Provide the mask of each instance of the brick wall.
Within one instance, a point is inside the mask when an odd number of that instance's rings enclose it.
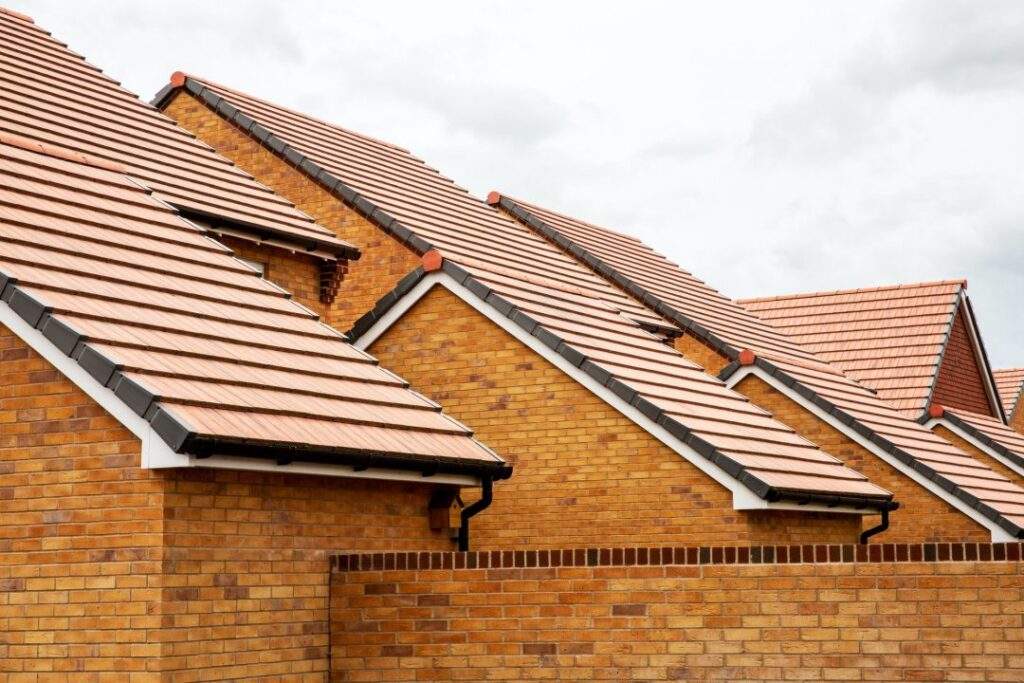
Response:
[[[262,263],[265,267],[265,277],[290,292],[295,300],[314,311],[323,318],[327,309],[320,300],[320,266],[323,260],[304,254],[291,252],[281,248],[261,245],[245,240],[223,236],[217,239],[233,251],[236,256]]]
[[[953,408],[958,408],[985,415],[995,415],[988,399],[963,313],[959,311],[956,316],[942,360],[931,401],[938,405]]]
[[[734,512],[731,493],[445,289],[436,287],[427,294],[370,347],[369,351],[423,392],[444,405],[447,412],[473,428],[478,437],[515,465],[515,476],[496,485],[494,505],[473,520],[473,544],[477,548],[552,547],[597,543],[758,541],[765,539],[854,541],[861,525],[858,516],[791,512]]]
[[[0,680],[16,683],[50,680],[97,680],[105,672],[119,672],[105,681],[157,681],[150,665],[159,652],[162,509],[162,484],[152,473],[139,469],[140,442],[5,327],[0,326]]]
[[[901,503],[901,508],[891,514],[891,527],[876,539],[884,542],[990,540],[989,532],[945,502],[890,466],[878,457],[817,417],[756,376],[748,376],[738,383],[734,389],[750,398],[753,403],[771,412],[774,417],[849,466],[867,476],[870,480],[895,494],[895,499]],[[878,524],[878,516],[865,516],[864,521],[865,528]]]
[[[1010,421],[1010,427],[1020,433],[1024,434],[1024,406],[1021,406],[1014,411],[1009,417]]]
[[[352,323],[373,307],[379,299],[393,289],[399,280],[420,264],[418,256],[348,207],[340,200],[219,116],[189,94],[179,91],[163,112],[261,182],[292,202],[338,236],[358,247],[362,253],[359,260],[350,262],[339,295],[327,311],[314,307],[325,315],[325,321],[343,331],[349,330]],[[270,279],[291,290],[287,280],[277,280],[278,274],[271,268]],[[262,250],[273,251],[270,247],[257,247]],[[257,260],[266,260],[257,256],[248,256]]]
[[[116,682],[251,680],[323,681],[327,667],[328,554],[355,549],[449,549],[453,546],[444,532],[430,532],[426,510],[433,486],[287,475],[188,470],[159,472],[139,469],[140,442],[11,332],[0,326],[0,681],[15,683],[51,681]]]
[[[486,680],[733,680],[1020,681],[1024,676],[1024,582],[1020,544],[919,544],[915,545],[740,548],[636,548],[540,552],[401,554],[338,558],[332,576],[331,625],[332,681]]]

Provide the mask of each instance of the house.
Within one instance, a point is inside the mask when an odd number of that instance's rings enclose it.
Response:
[[[516,477],[498,487],[493,506],[473,526],[482,547],[556,547],[625,542],[657,543],[822,537],[855,539],[865,527],[859,517],[893,508],[890,494],[790,430],[662,342],[658,332],[672,326],[527,228],[485,204],[401,148],[302,115],[202,79],[177,73],[154,101],[161,110],[361,250],[362,259],[349,265],[339,303],[363,299],[363,308],[335,306],[326,319],[349,328],[354,344],[371,351],[472,428],[479,438],[516,465]]]
[[[731,300],[636,239],[494,192],[488,201],[585,264],[656,313],[673,322],[675,329],[668,337],[678,349],[804,436],[895,493],[904,508],[894,517],[887,538],[942,538],[952,535],[1006,539],[1022,536],[1024,489],[985,459],[960,449],[917,423],[913,416],[904,413],[833,360],[820,355],[784,327]]]
[[[869,390],[777,330],[628,237],[588,226],[569,237],[536,217],[542,210],[497,195],[490,199],[500,210],[491,210],[407,151],[197,77],[176,73],[153,102],[166,113],[363,250],[364,258],[350,267],[344,286],[379,298],[371,312],[352,323],[351,337],[390,364],[412,348],[423,354],[411,367],[397,366],[419,388],[442,402],[486,441],[518,464],[516,480],[502,485],[507,500],[530,501],[529,515],[502,517],[500,499],[484,524],[497,524],[487,543],[587,541],[641,533],[664,539],[696,532],[669,522],[680,493],[692,499],[694,490],[674,483],[666,489],[637,490],[634,482],[652,479],[649,472],[630,471],[640,461],[635,455],[608,463],[590,456],[569,460],[550,453],[547,440],[585,444],[592,451],[603,442],[591,429],[581,436],[572,430],[582,422],[565,406],[584,400],[558,400],[538,414],[511,398],[526,391],[516,374],[536,369],[538,360],[513,356],[507,336],[482,334],[478,321],[489,313],[472,298],[498,301],[503,313],[492,320],[514,338],[523,326],[507,326],[503,318],[527,310],[527,331],[543,329],[551,343],[539,349],[551,365],[559,362],[548,350],[571,344],[573,368],[600,367],[594,378],[631,402],[683,399],[659,388],[670,383],[663,362],[679,368],[686,361],[704,374],[690,376],[703,382],[709,373],[727,372],[721,379],[804,438],[857,471],[867,467],[905,505],[892,519],[888,538],[1017,538],[1024,491],[1003,476],[899,413]],[[544,430],[536,435],[521,423],[536,424],[541,414],[555,415],[565,434]],[[483,281],[460,297],[457,287],[435,288],[451,275]],[[617,315],[615,334],[610,335],[595,304]],[[417,254],[426,260],[403,279],[400,274]],[[712,539],[720,532],[701,518],[699,526]],[[320,214],[326,195],[333,196],[332,215]],[[352,310],[335,317],[335,325],[357,318]],[[878,517],[862,522],[863,531],[881,526]],[[690,422],[713,415],[702,406],[702,414],[686,414]],[[724,514],[720,502],[711,517],[720,522]],[[509,291],[507,277],[518,281],[518,292]],[[542,526],[527,531],[528,520],[542,520]],[[656,497],[661,503],[652,509],[641,504]],[[622,427],[603,438],[622,439]],[[550,380],[531,376],[528,387]],[[644,288],[626,284],[646,279]],[[513,364],[491,359],[515,357]]]
[[[277,286],[237,258],[191,215],[250,237],[254,225],[266,238],[324,264],[342,264],[359,253],[129,93],[24,16],[0,12],[0,406],[0,662],[5,680],[146,681],[233,679],[322,680],[327,670],[328,555],[344,548],[451,550],[450,507],[460,490],[509,476],[510,467],[467,429]]]
[[[1024,485],[1024,436],[1011,427],[1014,392],[1019,392],[1019,374],[1015,385],[1012,371],[999,382],[991,370],[964,280],[945,281],[743,300],[743,304],[876,391],[879,396],[1016,484]]]

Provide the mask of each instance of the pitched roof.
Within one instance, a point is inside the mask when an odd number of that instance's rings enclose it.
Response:
[[[985,446],[999,455],[1019,471],[1024,471],[1024,435],[1017,432],[1000,420],[989,415],[984,415],[963,410],[953,410],[945,409],[942,413],[941,417],[967,433]]]
[[[825,360],[844,370],[846,374],[876,391],[878,395],[899,409],[909,411],[917,418],[926,408],[938,375],[940,362],[958,309],[961,293],[966,284],[962,279],[948,281],[746,299],[739,302]]]
[[[755,352],[755,365],[828,413],[922,476],[1015,535],[1024,535],[1024,491],[990,468],[945,441],[899,411],[871,391],[741,305],[725,297],[639,241],[621,234],[493,192],[491,201],[613,283],[658,314],[701,339],[730,358],[737,359],[744,348]],[[732,375],[739,367],[735,361],[722,375]]]
[[[7,11],[0,15],[0,131],[60,148],[84,153],[125,166],[128,174],[146,184],[159,198],[192,215],[208,217],[253,230],[264,236],[281,238],[304,246],[356,258],[356,251],[278,195],[256,181],[151,106],[142,101],[25,17]]]
[[[134,412],[144,417],[175,452],[201,456],[217,453],[459,472],[507,472],[497,455],[472,439],[470,430],[443,414],[438,405],[415,392],[281,290],[263,278],[142,186],[111,164],[4,135],[0,139],[0,285],[2,301],[113,392]]]
[[[1024,390],[1024,368],[994,370],[993,374],[1001,402],[1008,421],[1013,415],[1018,405],[1021,394]]]
[[[181,86],[327,188],[373,222],[421,254],[437,248],[444,257],[444,271],[493,308],[664,427],[764,499],[786,494],[848,496],[876,506],[892,496],[805,440],[667,346],[636,321],[664,327],[668,324],[539,236],[496,211],[402,149],[190,76]],[[353,329],[357,336],[377,320],[424,276],[422,268],[404,281]],[[166,90],[157,100],[167,103],[175,92]]]

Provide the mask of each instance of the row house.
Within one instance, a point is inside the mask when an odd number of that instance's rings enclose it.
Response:
[[[348,329],[353,342],[393,364],[421,390],[442,403],[517,467],[517,476],[501,485],[497,503],[479,528],[484,545],[613,543],[624,537],[714,539],[734,532],[732,519],[756,520],[733,490],[733,506],[707,503],[715,488],[699,488],[671,472],[682,465],[672,451],[716,479],[713,466],[743,480],[752,472],[833,478],[831,488],[805,479],[794,487],[759,487],[769,501],[821,514],[860,507],[862,519],[831,514],[827,531],[806,514],[795,523],[808,534],[871,535],[885,528],[886,540],[1010,539],[1020,537],[1024,520],[1024,490],[1001,470],[936,434],[838,366],[632,238],[494,192],[483,203],[407,151],[197,77],[176,73],[153,102],[187,129],[363,250],[364,259],[351,265],[343,286],[364,299],[363,307],[326,313],[333,325]],[[769,440],[704,396],[723,386],[753,407],[774,431],[781,424],[843,465],[885,490],[903,507],[846,505],[839,481],[820,467],[826,465],[790,449],[799,442]],[[697,443],[696,454],[662,438],[666,453],[652,460],[634,446],[618,450],[636,427],[656,439],[669,420],[681,441]],[[603,434],[584,425],[579,407],[600,398],[587,413],[613,429]],[[796,531],[774,514],[770,533],[781,539]],[[556,380],[577,390],[572,395],[549,384]]]

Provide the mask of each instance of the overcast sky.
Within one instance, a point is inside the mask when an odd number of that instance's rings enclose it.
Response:
[[[1024,172],[1024,2],[671,2],[239,2],[47,1],[7,0],[148,101],[178,68],[407,147],[478,196],[494,188],[638,236],[730,296],[739,297],[965,277],[994,366],[1024,365]]]

